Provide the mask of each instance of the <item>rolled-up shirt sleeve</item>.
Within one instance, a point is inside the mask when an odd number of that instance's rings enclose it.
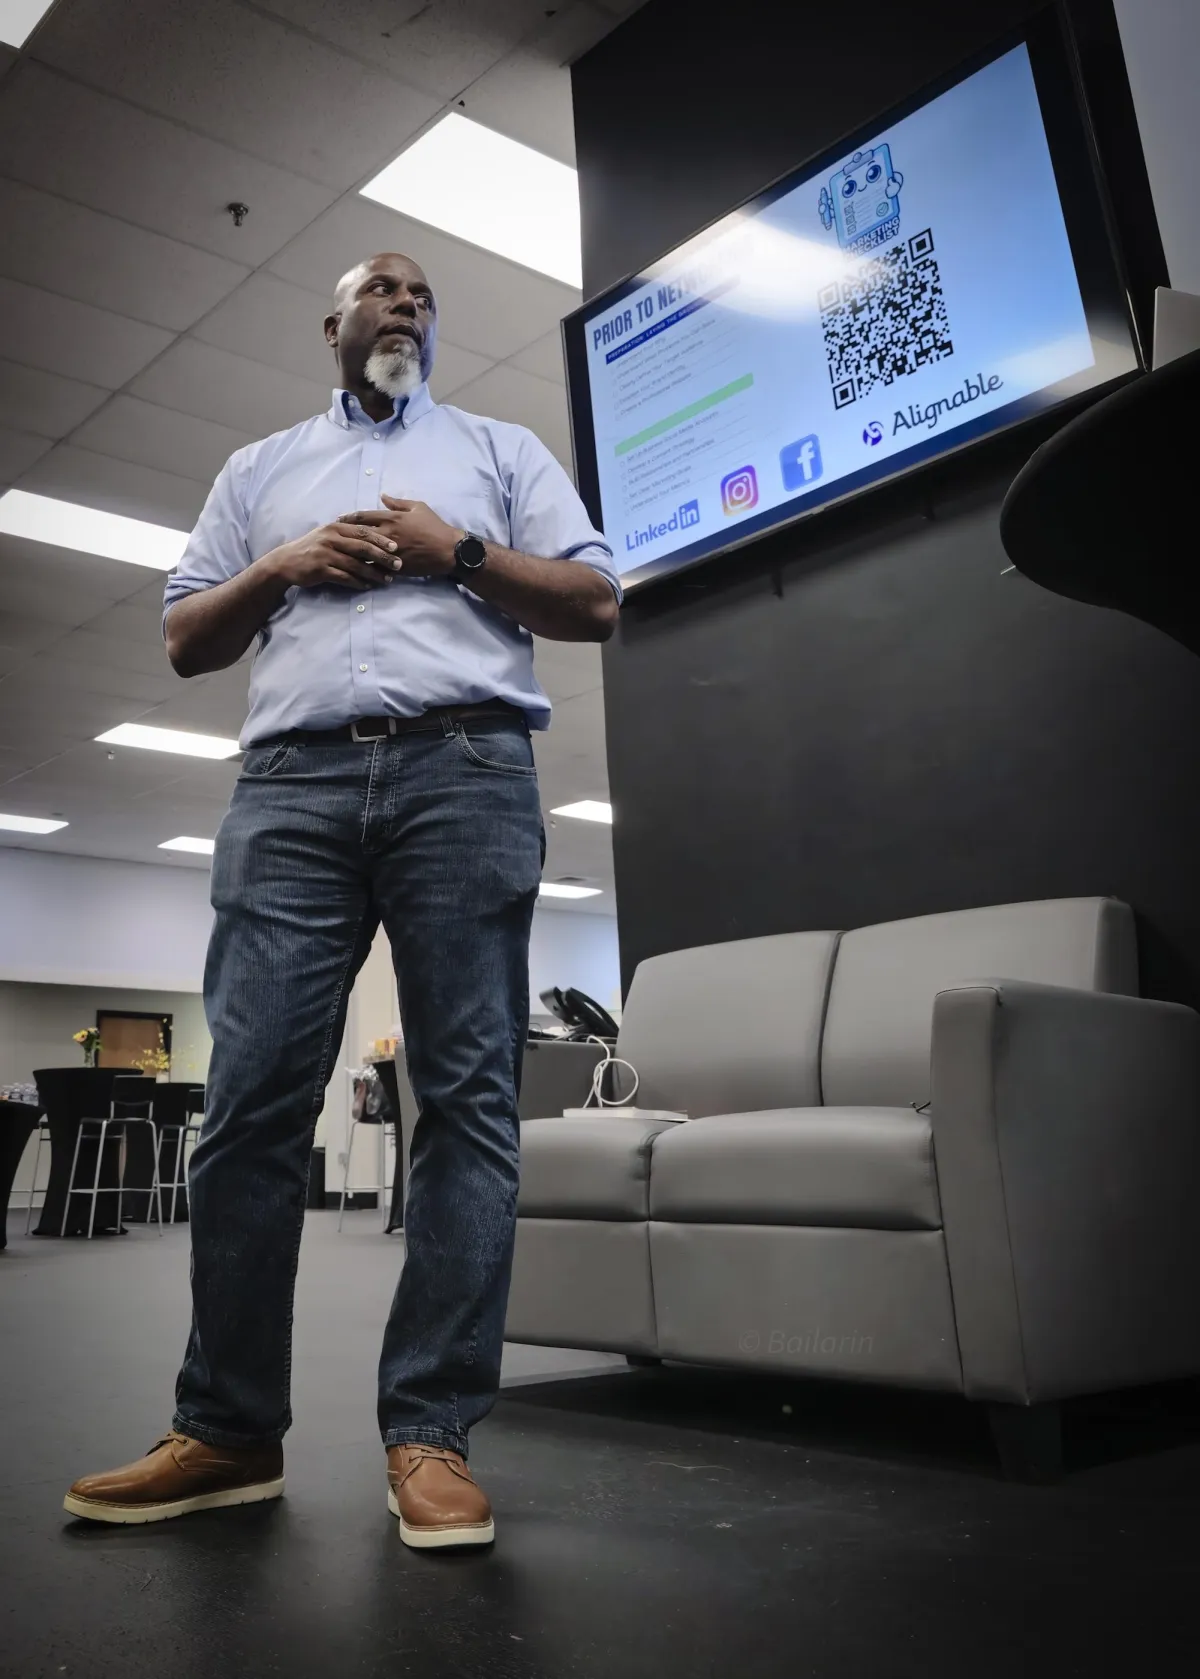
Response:
[[[620,602],[623,593],[612,550],[603,535],[595,529],[571,479],[545,445],[532,432],[522,431],[511,483],[509,518],[513,548],[539,558],[562,559],[584,562],[607,578]]]
[[[248,536],[249,519],[244,497],[249,463],[243,450],[229,459],[216,480],[177,567],[168,576],[164,592],[163,628],[172,607],[187,596],[217,586],[238,574],[251,563]]]

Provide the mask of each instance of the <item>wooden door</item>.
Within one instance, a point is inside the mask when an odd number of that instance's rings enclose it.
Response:
[[[158,1051],[161,1043],[170,1050],[172,1016],[109,1011],[98,1011],[96,1016],[101,1046],[97,1060],[99,1067],[136,1069],[135,1062]],[[153,1067],[149,1071],[153,1077]]]

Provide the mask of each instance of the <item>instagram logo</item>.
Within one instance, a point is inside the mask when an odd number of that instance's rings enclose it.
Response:
[[[721,482],[721,497],[723,510],[726,515],[740,514],[753,508],[759,500],[756,472],[751,464],[728,474]]]

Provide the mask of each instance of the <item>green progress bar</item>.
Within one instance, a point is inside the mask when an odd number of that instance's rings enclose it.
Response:
[[[620,456],[662,434],[751,386],[753,382],[753,375],[749,373],[699,399],[616,445],[615,454]]]

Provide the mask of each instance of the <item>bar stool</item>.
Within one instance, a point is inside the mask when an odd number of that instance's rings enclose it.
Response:
[[[101,1194],[117,1194],[117,1231],[121,1230],[121,1202],[124,1190],[124,1163],[120,1163],[116,1188],[100,1188],[100,1178],[105,1146],[110,1134],[123,1140],[127,1126],[144,1123],[150,1127],[154,1163],[151,1190],[155,1200],[160,1238],[163,1233],[163,1227],[158,1155],[158,1131],[153,1118],[153,1093],[156,1083],[154,1079],[131,1076],[113,1080],[109,1113],[107,1117],[84,1118],[80,1121],[64,1205],[61,1233],[65,1237],[72,1195],[83,1195],[91,1198],[87,1237],[91,1239],[94,1227],[97,1201]],[[87,1127],[95,1127],[98,1141],[94,1180],[91,1187],[76,1187],[75,1180],[81,1142]],[[118,1107],[128,1108],[132,1106],[147,1107],[150,1111],[145,1114],[117,1113]]]
[[[385,1097],[375,1112],[368,1111],[366,1104],[366,1081],[351,1072],[353,1087],[352,1119],[347,1143],[339,1212],[338,1231],[342,1230],[355,1131],[359,1125],[377,1127],[377,1156],[378,1184],[363,1186],[368,1190],[374,1189],[378,1196],[382,1213],[381,1224],[386,1233],[390,1219],[390,1187],[386,1174],[386,1140],[389,1127],[395,1138],[395,1127],[387,1106]]]

